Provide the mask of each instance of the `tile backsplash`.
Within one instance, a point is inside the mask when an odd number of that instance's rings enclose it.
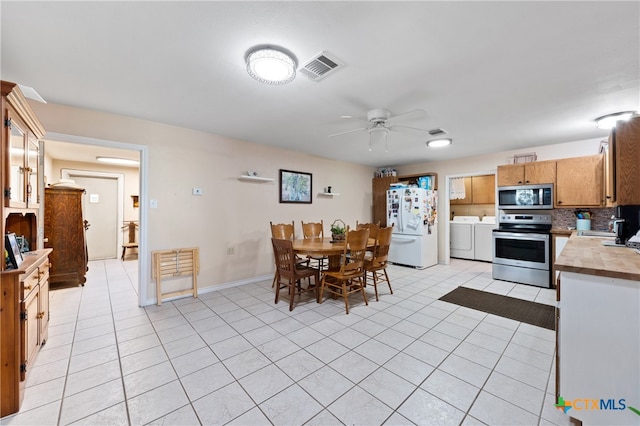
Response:
[[[615,208],[586,208],[578,210],[587,210],[591,211],[591,230],[608,231],[608,225],[612,215],[615,215]],[[576,225],[576,217],[574,213],[575,208],[568,208],[564,209],[552,209],[552,221],[554,229],[565,229],[570,228],[575,229]]]

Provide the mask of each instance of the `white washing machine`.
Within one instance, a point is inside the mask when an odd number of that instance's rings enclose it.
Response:
[[[474,236],[474,225],[480,221],[479,216],[454,216],[453,221],[450,222],[450,257],[474,260],[475,256]]]
[[[474,229],[474,247],[475,255],[474,259],[477,260],[492,262],[493,260],[493,231],[496,227],[496,221],[495,216],[484,216],[481,221],[475,224]]]

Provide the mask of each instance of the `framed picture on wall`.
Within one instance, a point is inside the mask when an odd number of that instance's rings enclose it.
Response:
[[[280,185],[279,190],[279,203],[312,203],[312,173],[307,173],[280,169],[279,178]]]
[[[5,249],[8,253],[7,260],[7,267],[12,269],[16,269],[22,264],[23,258],[18,245],[15,233],[9,233],[5,235]]]

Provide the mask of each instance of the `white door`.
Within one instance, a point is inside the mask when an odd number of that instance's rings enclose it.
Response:
[[[118,258],[118,235],[120,231],[117,220],[118,216],[118,184],[117,179],[108,177],[97,177],[77,176],[69,175],[80,187],[85,188],[86,192],[83,197],[83,209],[84,219],[88,221],[90,226],[86,233],[89,260],[108,259]]]

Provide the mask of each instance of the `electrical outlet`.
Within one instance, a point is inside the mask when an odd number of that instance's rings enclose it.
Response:
[[[233,255],[234,253],[234,248],[232,247],[228,247],[227,254],[229,255]]]

